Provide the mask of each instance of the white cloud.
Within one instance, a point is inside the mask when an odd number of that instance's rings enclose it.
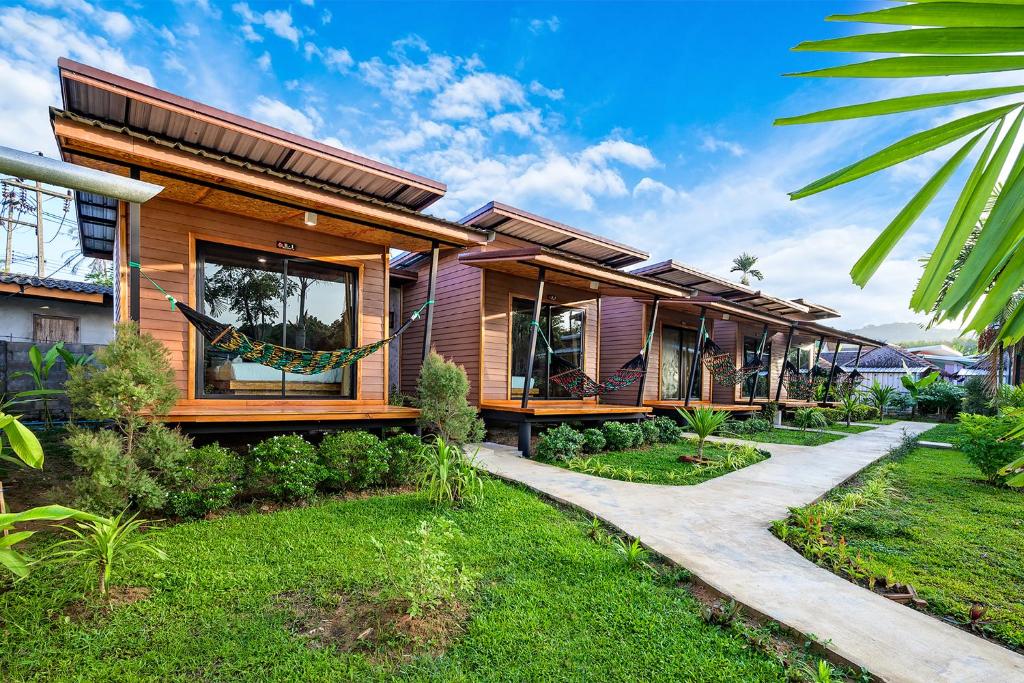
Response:
[[[242,27],[243,37],[250,42],[259,42],[263,38],[255,31],[254,26],[259,25],[263,26],[269,30],[275,35],[292,43],[297,46],[301,35],[299,29],[294,25],[291,13],[287,10],[270,10],[263,12],[254,12],[247,2],[238,2],[232,5],[232,9],[243,21]]]
[[[177,45],[177,38],[174,33],[168,27],[164,26],[159,31],[160,35],[167,43],[173,47]]]
[[[260,95],[256,99],[250,109],[250,115],[257,120],[300,135],[310,138],[314,137],[316,128],[324,122],[316,110],[308,107],[303,111],[298,110],[279,100]]]
[[[673,201],[678,196],[678,192],[669,186],[661,182],[648,177],[644,177],[635,185],[632,191],[632,196],[637,199],[652,196],[658,198],[661,202],[666,203]]]
[[[311,60],[313,56],[323,57],[323,53],[315,43],[307,41],[303,47],[303,52],[304,56],[307,61]]]
[[[507,105],[525,105],[525,95],[522,85],[517,81],[509,77],[490,73],[473,73],[449,85],[437,95],[432,104],[432,113],[441,118],[458,120],[482,118],[490,112],[501,111]]]
[[[256,60],[257,64],[261,70],[266,73],[270,73],[272,64],[270,52],[264,50],[264,53]]]
[[[99,21],[105,32],[112,37],[121,40],[129,38],[134,32],[135,28],[130,19],[125,15],[119,12],[107,11],[100,11]]]
[[[540,111],[535,109],[502,113],[490,118],[488,122],[490,129],[497,133],[510,132],[522,137],[526,137],[536,133],[542,133],[545,129],[541,119]]]
[[[746,153],[746,149],[738,143],[720,138],[710,134],[703,134],[701,137],[700,149],[710,152],[724,151],[735,157],[741,157]]]
[[[175,4],[186,7],[194,7],[203,13],[214,19],[218,19],[221,17],[221,13],[219,9],[211,4],[209,0],[174,0]]]
[[[658,162],[654,156],[648,148],[620,139],[608,139],[588,148],[582,153],[581,159],[600,166],[606,165],[610,161],[616,161],[640,169],[648,169],[657,166]]]
[[[531,93],[545,97],[549,99],[559,101],[564,98],[564,90],[560,88],[558,89],[549,89],[536,80],[535,80],[530,83],[529,89]]]
[[[327,48],[326,53],[323,58],[323,62],[329,69],[341,72],[348,71],[355,63],[355,62],[348,50],[344,48],[337,49],[335,48]]]
[[[200,36],[200,28],[195,24],[187,21],[186,23],[178,27],[177,31],[180,36],[190,38],[194,38]]]
[[[396,64],[387,64],[378,57],[359,63],[359,72],[365,82],[381,91],[384,95],[401,104],[408,104],[410,96],[425,92],[432,93],[438,91],[453,78],[456,68],[454,60],[446,55],[430,54],[425,63],[414,63],[410,61],[402,61]]]
[[[332,12],[328,9],[324,9],[321,16],[321,24],[326,26],[330,24],[333,17]]]
[[[546,30],[552,32],[552,33],[557,32],[560,26],[560,21],[558,17],[553,15],[546,19],[535,18],[529,22],[529,29],[535,34],[540,34]]]
[[[300,0],[303,5],[309,6],[311,7],[315,5],[315,0]]]

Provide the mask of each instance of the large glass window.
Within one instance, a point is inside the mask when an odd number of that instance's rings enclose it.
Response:
[[[668,326],[663,326],[662,331],[662,342],[660,360],[661,383],[660,400],[684,400],[689,381],[692,364],[694,359],[697,336],[697,331]],[[700,375],[698,373],[690,398],[699,400],[701,389]]]
[[[512,352],[510,376],[512,398],[522,398],[524,387],[529,386],[530,397],[543,399],[571,397],[563,389],[550,381],[551,375],[559,372],[561,364],[553,363],[552,355],[574,366],[580,367],[583,363],[584,325],[584,310],[576,308],[547,304],[542,305],[539,327],[549,341],[553,353],[549,355],[547,348],[538,335],[534,367],[527,382],[527,367],[529,352],[530,324],[533,318],[533,302],[516,298],[513,302],[512,321]]]
[[[756,375],[745,380],[742,386],[742,395],[749,397],[753,389],[755,398],[767,398],[769,389],[769,379],[771,356],[771,344],[766,342],[761,358],[761,368]],[[744,366],[748,366],[757,360],[757,351],[761,342],[760,338],[744,337]]]
[[[798,346],[794,346],[790,348],[787,360],[791,364],[802,374],[806,373],[810,371],[814,356],[815,343]]]
[[[206,314],[235,328],[253,339],[298,349],[331,350],[356,346],[355,275],[352,270],[303,259],[221,245],[199,243],[199,304]],[[355,384],[355,365],[310,376],[289,372],[242,360],[239,356],[212,348],[208,341],[200,337],[199,383],[204,397],[244,396],[250,398],[353,398]]]

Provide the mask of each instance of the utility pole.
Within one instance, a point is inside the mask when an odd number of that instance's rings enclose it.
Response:
[[[14,218],[13,219],[14,209],[13,193],[8,204],[6,231],[7,229],[6,240],[6,246],[4,272],[10,273],[12,264],[13,246]]]
[[[37,246],[37,274],[39,278],[45,277],[45,257],[44,252],[45,246],[43,222],[42,187],[41,182],[35,180],[36,194],[36,224]]]

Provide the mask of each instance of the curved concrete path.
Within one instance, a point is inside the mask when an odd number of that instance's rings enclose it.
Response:
[[[814,447],[757,444],[773,453],[769,460],[694,486],[664,486],[608,480],[521,458],[515,449],[491,444],[482,444],[478,457],[480,466],[499,477],[519,482],[558,501],[584,509],[689,570],[713,588],[757,612],[776,620],[803,634],[814,634],[836,655],[890,682],[1024,683],[1024,657],[846,581],[808,561],[772,535],[768,529],[771,521],[787,516],[788,508],[811,503],[883,455],[901,439],[902,432],[919,433],[931,426],[904,421]]]

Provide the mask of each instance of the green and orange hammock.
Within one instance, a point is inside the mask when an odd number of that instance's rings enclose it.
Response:
[[[706,338],[701,353],[701,361],[716,382],[728,385],[740,385],[754,377],[764,369],[764,365],[759,358],[752,362],[738,367],[735,363],[732,354],[726,353],[714,342],[710,338]]]
[[[343,348],[330,351],[316,351],[305,349],[295,349],[252,339],[238,331],[234,326],[222,323],[178,301],[142,271],[137,263],[131,262],[130,266],[139,269],[140,274],[158,289],[170,303],[172,310],[177,309],[208,341],[213,348],[227,353],[236,354],[245,360],[287,372],[306,375],[315,375],[351,365],[383,348],[409,328],[434,301],[428,300],[408,318],[404,324],[387,337],[363,346],[352,348]]]
[[[531,326],[535,327],[546,348],[553,365],[559,366],[559,372],[550,376],[550,381],[560,387],[575,398],[582,398],[598,396],[618,391],[635,383],[642,378],[646,370],[646,355],[650,347],[651,335],[649,335],[641,352],[603,381],[597,381],[593,379],[577,366],[556,355],[548,340],[536,322],[531,321]]]
[[[810,372],[802,374],[791,361],[785,361],[787,398],[794,400],[807,401],[814,399],[818,388],[825,380],[826,374],[816,367]]]

